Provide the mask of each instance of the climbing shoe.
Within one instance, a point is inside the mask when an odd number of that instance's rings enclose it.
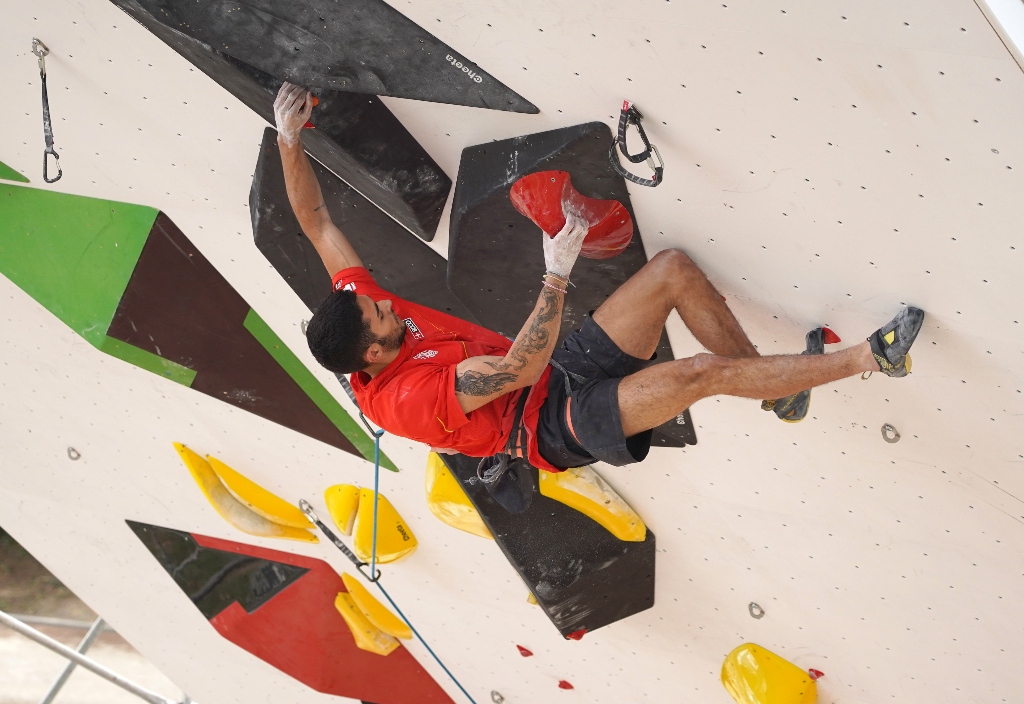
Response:
[[[811,390],[807,389],[787,397],[771,400],[764,400],[761,406],[762,410],[774,412],[783,421],[793,423],[802,421],[808,414],[811,394]],[[818,355],[823,354],[827,329],[819,327],[807,333],[806,338],[806,349],[800,354],[807,355]]]
[[[907,307],[892,320],[868,338],[871,350],[881,372],[891,377],[903,377],[910,373],[912,363],[908,352],[922,327],[925,315],[923,310],[913,307]]]

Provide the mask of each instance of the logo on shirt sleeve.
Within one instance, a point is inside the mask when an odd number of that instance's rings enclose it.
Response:
[[[424,335],[410,317],[403,320],[403,321],[409,331],[412,335],[414,339],[419,340],[424,340]]]
[[[425,360],[437,356],[438,352],[435,350],[426,350],[413,356],[413,359]]]
[[[343,285],[340,280],[335,286],[335,291],[343,290],[355,292],[356,288],[356,284],[353,282]]]

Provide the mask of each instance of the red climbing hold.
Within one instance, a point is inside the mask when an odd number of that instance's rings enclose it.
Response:
[[[621,253],[629,244],[633,234],[633,221],[627,210],[619,201],[594,199],[583,196],[572,186],[569,173],[562,171],[542,171],[522,177],[511,188],[510,199],[519,212],[530,219],[549,235],[554,236],[564,227],[566,220],[563,209],[577,214],[589,223],[589,231],[584,241],[581,256],[592,259],[607,259]]]
[[[587,632],[586,628],[584,628],[573,632],[565,636],[566,638],[571,640],[578,641],[582,639]]]
[[[835,344],[841,342],[841,338],[833,331],[827,327],[823,327],[823,339],[825,344]]]
[[[308,121],[304,124],[303,129],[315,129],[315,125],[312,122]],[[312,103],[313,107],[317,106],[319,102],[317,96],[312,96]]]
[[[523,657],[529,657],[533,656],[533,652],[528,649],[523,647],[524,646],[517,645],[518,650]]]
[[[565,680],[560,680],[558,684],[559,688],[566,690],[570,690],[574,689],[573,685]]]
[[[808,669],[808,673],[812,680],[816,681],[817,680],[824,676],[824,673],[818,670],[812,668]]]

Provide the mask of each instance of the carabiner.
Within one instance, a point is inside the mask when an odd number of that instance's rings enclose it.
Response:
[[[42,104],[44,139],[45,144],[43,162],[43,178],[46,183],[54,183],[62,177],[62,171],[59,160],[59,156],[55,150],[48,99],[45,63],[45,58],[50,50],[37,38],[33,38],[32,45],[32,53],[36,55],[40,72],[42,97]],[[50,154],[54,157],[58,171],[56,176],[51,179],[48,175],[48,163]]]
[[[644,186],[655,187],[663,181],[664,163],[657,147],[650,142],[642,125],[643,115],[633,104],[626,100],[622,106],[618,127],[618,132],[609,149],[609,160],[615,171],[620,175],[630,181]],[[645,162],[654,172],[652,179],[646,179],[633,174],[622,167],[615,152],[616,146],[623,156],[633,163]],[[636,154],[629,154],[626,142],[626,134],[630,124],[634,125],[644,145],[644,150]],[[653,156],[657,156],[657,163],[655,163]]]

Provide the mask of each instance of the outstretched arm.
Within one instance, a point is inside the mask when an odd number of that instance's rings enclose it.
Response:
[[[533,384],[541,377],[555,347],[561,323],[565,290],[572,267],[578,255],[587,232],[587,222],[569,214],[564,229],[553,238],[543,234],[547,270],[537,304],[505,357],[489,356],[474,357],[463,361],[456,368],[455,392],[462,410],[468,413],[507,393]]]
[[[330,275],[346,268],[363,266],[362,262],[349,241],[331,219],[326,207],[319,184],[303,148],[301,134],[313,108],[311,93],[304,88],[286,82],[282,85],[274,104],[275,117],[278,131],[278,139],[288,198],[295,215],[303,231],[315,247]]]

